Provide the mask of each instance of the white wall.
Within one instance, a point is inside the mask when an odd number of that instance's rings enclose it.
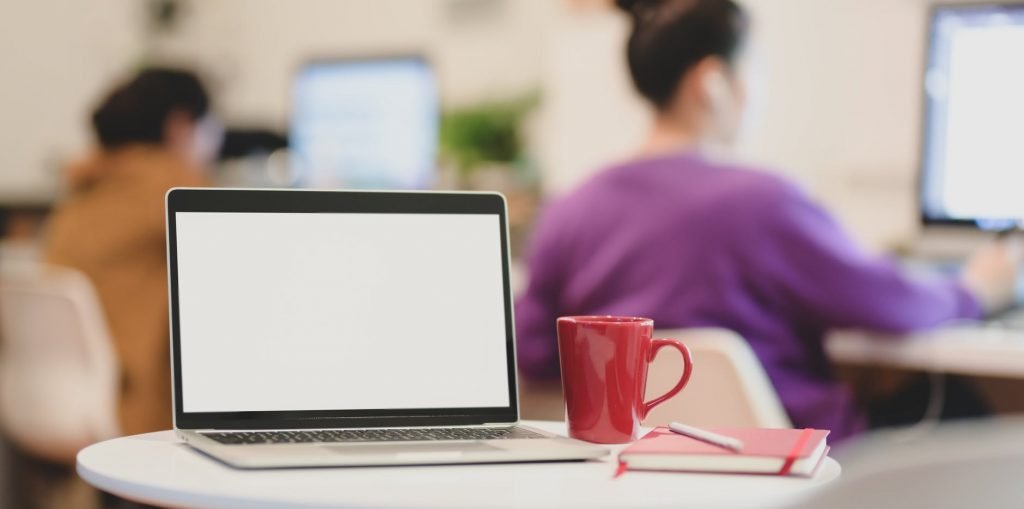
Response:
[[[927,2],[923,0],[749,0],[759,30],[754,41],[763,51],[766,68],[763,117],[745,152],[751,158],[782,169],[801,181],[843,220],[858,238],[876,247],[886,246],[911,237],[918,228],[914,195],[917,160]]]
[[[20,1],[6,0],[0,4],[0,198],[18,200],[49,196],[52,192],[59,166],[70,157],[74,157],[88,145],[87,116],[95,100],[111,79],[138,59],[141,40],[140,8],[144,3],[136,0],[91,0],[87,2],[62,0],[42,0]]]
[[[485,11],[459,15],[459,0],[312,0],[292,1],[270,0],[210,0],[195,2],[181,32],[160,42],[160,52],[170,57],[196,60],[217,84],[222,113],[236,121],[256,121],[286,127],[291,78],[302,63],[310,58],[403,53],[424,53],[437,68],[445,102],[450,106],[489,97],[516,94],[537,84],[542,69],[538,58],[545,39],[530,34],[544,31],[544,13],[551,9],[551,0],[496,0],[485,2]]]
[[[544,100],[540,117],[537,148],[544,174],[544,187],[549,194],[558,195],[570,190],[591,174],[610,162],[626,158],[642,140],[649,118],[648,110],[635,95],[627,71],[624,44],[629,29],[625,17],[610,9],[590,9],[577,12],[560,11],[543,58],[545,62],[543,81]]]

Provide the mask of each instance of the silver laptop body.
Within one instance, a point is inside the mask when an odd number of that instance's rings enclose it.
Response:
[[[233,467],[248,468],[473,463],[578,460],[603,457],[607,449],[518,425],[519,415],[505,198],[496,193],[468,193],[173,189],[166,197],[174,419],[176,433],[191,446]]]

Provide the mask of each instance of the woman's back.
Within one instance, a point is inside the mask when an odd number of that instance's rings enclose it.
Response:
[[[552,207],[540,223],[530,258],[530,287],[517,304],[520,367],[529,375],[543,377],[558,374],[553,322],[559,315],[604,314],[649,316],[661,328],[714,326],[732,329],[747,339],[766,368],[795,424],[830,429],[840,438],[864,426],[850,395],[834,378],[821,342],[828,328],[862,326],[886,330],[900,330],[932,325],[953,317],[978,315],[975,299],[953,282],[908,280],[893,263],[862,253],[824,212],[795,187],[772,175],[715,163],[692,153],[644,159],[607,170]]]
[[[563,303],[571,310],[600,311],[604,308],[650,310],[654,308],[671,308],[674,316],[687,304],[678,290],[685,287],[699,287],[706,291],[713,290],[715,278],[725,275],[713,270],[715,260],[724,257],[722,250],[732,238],[735,226],[760,197],[782,183],[769,176],[743,170],[716,168],[696,154],[688,154],[647,159],[611,168],[550,208],[537,236],[538,249],[554,243],[541,264],[562,263],[557,271],[564,286]],[[679,321],[671,316],[653,316],[668,322]],[[673,295],[677,300],[668,303],[663,297]]]

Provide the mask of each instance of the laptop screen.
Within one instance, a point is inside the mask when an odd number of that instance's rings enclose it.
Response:
[[[175,226],[180,398],[179,411],[203,413],[233,412],[510,407],[505,291],[503,281],[502,218],[497,214],[235,212],[173,212]]]

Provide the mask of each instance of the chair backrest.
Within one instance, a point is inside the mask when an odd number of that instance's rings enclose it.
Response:
[[[649,426],[665,425],[673,420],[696,426],[775,427],[791,427],[791,423],[779,400],[772,384],[759,361],[745,340],[735,333],[724,329],[698,328],[655,332],[655,337],[679,339],[686,344],[693,358],[694,372],[686,388],[678,395],[654,409],[643,423]],[[664,349],[650,367],[646,392],[648,401],[672,388],[681,373],[682,363],[678,355],[668,354],[672,350]]]
[[[79,449],[96,441],[116,436],[118,429],[116,416],[118,365],[103,313],[92,285],[84,275],[71,269],[27,263],[0,264],[0,428],[8,438],[22,450],[48,460],[70,462]]]

